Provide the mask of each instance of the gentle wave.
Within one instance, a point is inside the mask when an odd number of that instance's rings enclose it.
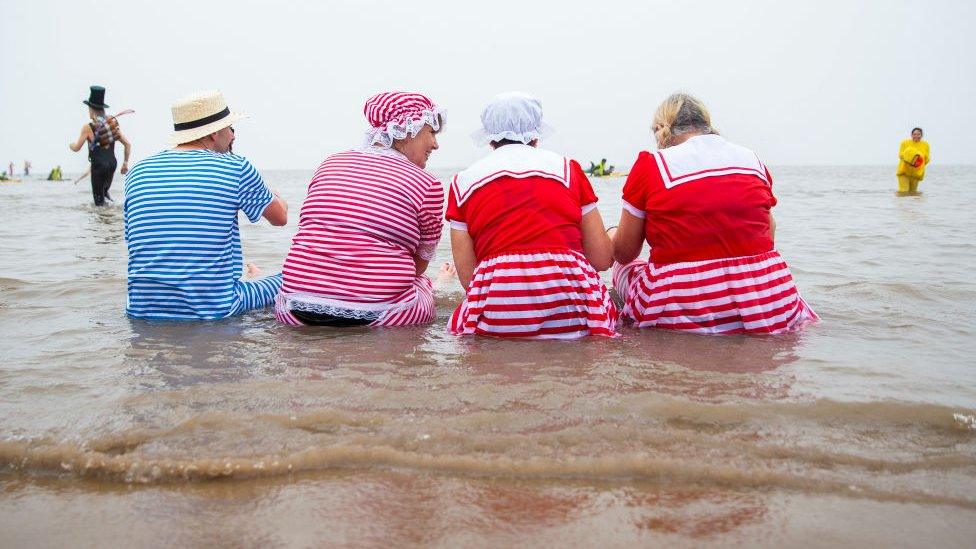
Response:
[[[404,418],[377,412],[364,413],[327,410],[298,415],[205,413],[166,429],[135,429],[74,443],[26,436],[0,442],[0,465],[9,472],[57,473],[129,483],[165,483],[278,476],[334,469],[408,469],[442,474],[483,477],[604,480],[623,479],[741,489],[771,488],[890,501],[949,505],[976,509],[976,500],[949,493],[930,493],[925,486],[905,485],[893,489],[878,475],[956,475],[965,478],[976,465],[972,413],[935,405],[889,402],[866,403],[816,402],[711,405],[672,399],[660,399],[641,408],[624,405],[633,421],[579,420],[545,429],[527,429],[520,432],[494,431],[488,426],[510,423],[498,413],[478,413],[458,418]],[[871,431],[879,444],[909,433],[945,449],[937,454],[910,443],[900,454],[884,447],[874,455],[865,455],[859,443],[846,450],[815,443],[804,445],[781,435],[771,436],[779,419],[792,428],[816,427],[847,441]],[[243,441],[239,448],[201,443],[207,439]],[[743,428],[747,425],[762,426],[764,436]]]
[[[15,278],[0,277],[0,291],[10,291],[19,289],[30,284],[31,282]]]
[[[914,491],[899,492],[844,482],[830,481],[762,468],[745,469],[732,466],[716,465],[693,459],[656,458],[639,455],[627,455],[569,459],[486,457],[467,455],[426,455],[383,446],[338,445],[327,448],[312,448],[287,454],[245,458],[237,457],[221,457],[197,459],[148,459],[83,450],[71,445],[31,448],[28,443],[2,442],[0,446],[0,462],[11,468],[39,472],[65,472],[85,477],[101,478],[132,483],[159,483],[224,479],[246,479],[287,475],[303,472],[333,469],[362,469],[383,468],[408,469],[467,476],[501,478],[594,479],[632,479],[676,485],[714,486],[735,489],[776,488],[816,494],[829,494],[896,502],[947,505],[976,509],[976,500]],[[939,460],[917,465],[927,468],[970,467],[976,465],[973,459]]]

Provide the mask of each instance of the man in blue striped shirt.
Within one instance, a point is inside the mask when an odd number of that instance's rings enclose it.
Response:
[[[171,141],[176,147],[142,160],[131,169],[126,178],[124,212],[126,241],[128,249],[128,301],[126,311],[131,317],[155,320],[206,320],[219,319],[271,304],[281,285],[281,274],[248,281],[241,280],[243,264],[237,213],[241,210],[251,223],[263,217],[276,227],[287,224],[287,203],[266,186],[260,175],[246,158],[231,153],[234,136],[233,122],[247,115],[229,111],[220,91],[195,93],[173,105],[174,132]]]

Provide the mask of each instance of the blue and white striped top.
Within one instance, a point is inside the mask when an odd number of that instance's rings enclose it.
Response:
[[[251,222],[257,222],[274,197],[258,173],[245,157],[206,150],[167,150],[140,161],[126,176],[124,209],[125,237],[128,249],[128,293],[127,314],[135,318],[166,320],[194,320],[223,318],[243,310],[238,286],[243,266],[237,212],[242,210]]]

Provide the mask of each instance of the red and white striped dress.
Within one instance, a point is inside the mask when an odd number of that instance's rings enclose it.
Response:
[[[772,193],[772,179],[766,167],[752,151],[730,143],[716,135],[694,136],[681,145],[639,155],[624,187],[624,209],[645,220],[645,237],[651,248],[650,261],[637,260],[626,265],[615,265],[613,272],[614,286],[625,302],[621,314],[641,328],[654,327],[705,333],[760,333],[773,334],[793,330],[818,317],[798,293],[786,263],[773,246],[769,211],[777,202]]]
[[[473,241],[478,262],[465,297],[450,319],[449,332],[456,335],[484,335],[546,339],[573,339],[589,335],[614,336],[617,311],[601,278],[582,253],[581,217],[596,206],[597,199],[587,179],[577,163],[550,152],[519,144],[499,147],[487,157],[453,178],[446,216],[453,229],[468,231]]]
[[[298,233],[294,237],[283,267],[283,285],[276,301],[276,318],[287,325],[303,324],[290,313],[293,309],[355,319],[373,319],[371,326],[392,326],[431,323],[435,316],[432,282],[425,275],[417,276],[414,257],[431,260],[442,232],[444,191],[439,181],[394,150],[371,147],[361,150],[335,154],[324,161],[313,176],[300,213]]]

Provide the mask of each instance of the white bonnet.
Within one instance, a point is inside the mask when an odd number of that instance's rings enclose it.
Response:
[[[482,128],[473,134],[472,138],[479,144],[483,145],[493,141],[504,139],[526,143],[551,135],[552,129],[542,119],[542,109],[541,100],[529,94],[521,92],[506,92],[493,97],[483,110],[481,116]]]

